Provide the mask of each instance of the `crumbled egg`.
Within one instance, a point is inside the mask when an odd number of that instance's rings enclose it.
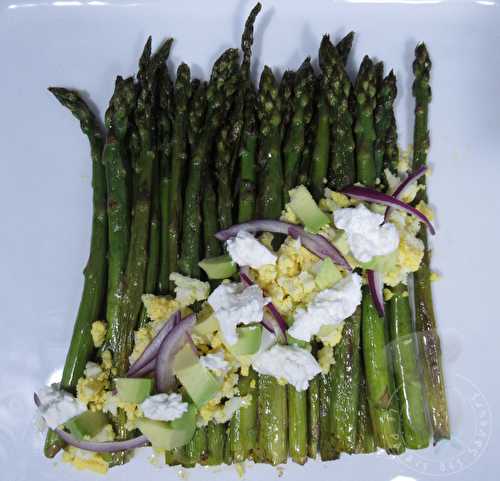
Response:
[[[175,287],[174,289],[176,296],[176,301],[183,307],[189,306],[198,301],[202,301],[208,298],[210,291],[210,284],[207,282],[203,282],[197,279],[182,275],[176,272],[170,274],[169,279],[175,283]]]
[[[425,201],[421,200],[416,206],[417,211],[418,210],[427,217],[431,221],[435,219],[435,215],[433,210]]]
[[[323,346],[318,352],[317,357],[318,355],[318,362],[321,368],[322,374],[327,374],[330,370],[331,366],[335,363],[334,356],[334,352],[332,347],[328,346]]]
[[[91,334],[94,346],[99,349],[104,343],[107,331],[107,323],[103,321],[96,321],[92,323],[91,330]]]
[[[148,317],[153,321],[163,321],[167,320],[170,316],[180,308],[179,302],[167,296],[157,296],[150,294],[144,294],[142,297],[142,301],[146,309]]]

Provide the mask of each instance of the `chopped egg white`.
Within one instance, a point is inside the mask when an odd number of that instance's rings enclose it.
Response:
[[[221,332],[228,344],[232,345],[236,343],[238,339],[236,329],[237,325],[241,323],[246,324],[261,322],[263,315],[264,306],[267,302],[263,295],[263,291],[259,286],[255,285],[247,287],[241,283],[221,283],[212,293],[209,297],[208,302],[214,311],[214,314],[219,324]]]
[[[252,363],[254,369],[260,374],[273,376],[279,380],[284,381],[294,386],[297,391],[303,391],[307,389],[310,380],[320,373],[321,369],[318,363],[312,354],[307,350],[294,345],[275,345],[270,349],[263,352],[254,359]]]
[[[348,275],[338,282],[331,288],[319,292],[305,308],[299,308],[295,311],[294,322],[288,331],[292,337],[300,340],[309,341],[313,335],[317,334],[323,325],[335,325],[340,323],[345,319],[353,314],[356,308],[361,303],[361,278],[358,274],[354,273]]]
[[[361,204],[354,208],[349,208],[339,209],[334,212],[334,222],[336,227],[347,232],[347,239],[351,252],[358,261],[365,262],[371,261],[374,256],[385,255],[390,253],[397,249],[399,242],[399,236],[398,231],[394,225],[388,222],[383,223],[384,217],[383,215],[370,211],[365,205]]]
[[[100,365],[96,363],[92,362],[87,362],[85,367],[84,374],[86,378],[96,378],[100,376],[103,372],[103,371]]]
[[[213,372],[218,375],[224,375],[230,368],[229,362],[224,359],[224,352],[221,350],[214,353],[209,353],[199,358],[200,363],[205,367]]]
[[[265,265],[276,263],[277,256],[273,253],[250,233],[241,230],[235,237],[228,240],[226,244],[228,252],[234,262],[240,266],[248,266],[252,268],[257,269]]]
[[[166,421],[170,421],[181,417],[188,409],[188,404],[182,401],[181,395],[177,393],[172,393],[170,394],[157,394],[149,397],[142,402],[139,406],[145,417],[153,420]]]
[[[88,410],[85,405],[68,392],[61,390],[57,384],[53,384],[50,386],[45,386],[37,393],[40,401],[39,411],[42,416],[49,427],[53,429],[64,423],[70,419]]]

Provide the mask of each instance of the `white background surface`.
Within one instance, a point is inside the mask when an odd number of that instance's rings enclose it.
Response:
[[[87,142],[75,121],[45,89],[51,84],[85,89],[102,113],[112,92],[115,74],[132,75],[147,34],[152,34],[156,44],[168,35],[176,38],[170,65],[175,68],[181,59],[192,65],[193,75],[207,77],[209,67],[224,48],[238,45],[244,19],[254,2],[244,1],[159,1],[19,2],[2,0],[0,12],[0,144],[1,148],[0,221],[0,480],[9,481],[90,480],[97,475],[75,472],[60,462],[42,458],[42,435],[35,430],[32,391],[48,381],[63,363],[81,291],[81,271],[88,253],[91,208],[90,165]],[[500,398],[498,375],[500,328],[498,279],[500,236],[498,188],[500,184],[500,10],[494,2],[404,2],[400,4],[267,0],[257,22],[254,72],[267,63],[278,70],[298,66],[307,54],[316,57],[321,35],[329,31],[335,40],[351,29],[358,32],[349,68],[354,72],[365,52],[383,60],[397,71],[400,93],[397,104],[401,143],[407,145],[412,127],[411,62],[416,41],[426,40],[433,59],[432,145],[430,158],[434,174],[431,181],[431,200],[438,209],[438,234],[435,240],[434,266],[444,277],[435,286],[438,318],[443,341],[454,441],[423,452],[411,453],[397,459],[382,455],[344,457],[335,463],[308,463],[306,467],[287,465],[283,479],[298,480],[305,477],[346,481],[408,481],[440,478],[473,481],[498,479],[498,405]],[[158,469],[144,460],[111,471],[108,479],[177,479],[176,469]],[[189,473],[188,480],[238,479],[233,467],[215,470],[200,469]],[[248,467],[245,479],[277,478],[278,470],[268,467]]]

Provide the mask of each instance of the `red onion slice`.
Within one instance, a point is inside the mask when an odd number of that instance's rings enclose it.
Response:
[[[159,393],[167,393],[173,390],[176,386],[176,380],[173,371],[173,359],[175,355],[179,350],[187,341],[186,334],[188,334],[194,326],[196,322],[196,316],[192,314],[181,320],[176,326],[174,326],[162,343],[156,359],[155,375],[156,381],[156,388]]]
[[[137,377],[137,371],[143,371],[143,368],[156,358],[161,345],[174,326],[180,321],[181,315],[180,311],[177,311],[171,315],[164,325],[146,348],[141,355],[133,364],[130,368],[127,374],[128,377]]]
[[[326,238],[318,234],[311,234],[307,232],[300,226],[282,221],[268,220],[255,220],[244,223],[233,225],[227,229],[217,232],[215,236],[218,240],[225,241],[237,235],[238,232],[243,231],[254,233],[265,231],[266,232],[277,233],[285,235],[289,235],[295,238],[300,238],[303,246],[322,259],[329,256],[336,264],[348,270],[352,270],[348,262],[336,247],[329,242]]]
[[[394,197],[365,187],[357,186],[352,186],[343,190],[343,193],[353,198],[364,201],[372,202],[398,209],[406,212],[416,217],[427,225],[432,235],[435,234],[435,230],[429,219],[423,214],[415,208],[408,204],[401,201]]]
[[[105,453],[129,450],[145,446],[150,443],[146,436],[142,435],[132,439],[123,441],[100,442],[96,442],[84,440],[80,440],[76,438],[62,429],[57,428],[54,430],[67,444],[77,448],[89,451]],[[34,392],[34,401],[37,407],[41,405],[38,395]]]
[[[376,308],[380,316],[384,318],[385,311],[383,293],[383,282],[381,274],[375,271],[371,270],[367,270],[368,286]]]
[[[427,171],[427,166],[422,166],[414,172],[408,175],[406,179],[400,183],[393,193],[392,196],[398,199],[400,199],[404,193],[405,193],[409,186],[415,182],[424,175]],[[384,222],[386,222],[390,213],[392,207],[388,206],[386,209],[384,216]]]
[[[156,358],[154,358],[141,368],[134,371],[133,374],[128,374],[127,378],[128,377],[133,378],[140,378],[146,376],[150,374],[155,370],[156,362]]]

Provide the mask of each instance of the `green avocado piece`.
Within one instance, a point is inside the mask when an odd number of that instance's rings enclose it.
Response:
[[[73,436],[80,440],[84,439],[87,436],[91,438],[97,435],[109,422],[107,415],[102,412],[86,411],[79,415],[72,418],[65,423],[66,428],[68,429]]]
[[[331,259],[327,257],[320,262],[318,271],[315,278],[315,282],[319,289],[326,289],[331,287],[337,282],[342,279],[342,275]]]
[[[290,199],[289,205],[292,210],[305,226],[306,230],[312,233],[317,233],[321,228],[330,223],[330,217],[321,210],[308,190],[304,185],[301,185],[289,191]]]
[[[262,325],[258,324],[250,325],[238,327],[237,330],[238,339],[236,343],[232,345],[227,345],[228,349],[236,356],[254,355],[260,349],[262,338]]]
[[[397,249],[392,252],[386,255],[380,256],[375,256],[368,262],[359,263],[363,269],[367,269],[383,273],[389,272],[395,269],[397,264],[398,254]]]
[[[197,407],[201,407],[207,403],[222,388],[222,382],[215,376],[204,366],[200,362],[196,353],[194,353],[190,344],[186,344],[176,355],[173,362],[173,370],[179,381],[182,384],[186,391]]]
[[[148,397],[150,396],[153,385],[153,380],[149,378],[117,378],[115,381],[119,399],[124,402],[140,404]]]
[[[217,320],[213,314],[209,316],[209,317],[195,325],[192,332],[197,335],[203,338],[209,337],[210,335],[214,333],[219,329],[219,325]]]
[[[179,418],[169,422],[147,419],[149,418],[139,418],[137,421],[137,427],[148,439],[151,443],[153,448],[169,450],[180,447],[188,443],[193,436],[196,428],[196,415],[197,411],[194,405],[190,404],[187,411]]]
[[[209,279],[226,279],[230,277],[237,272],[237,266],[232,260],[230,256],[226,255],[222,255],[217,257],[207,258],[199,262],[199,266],[205,271]]]

